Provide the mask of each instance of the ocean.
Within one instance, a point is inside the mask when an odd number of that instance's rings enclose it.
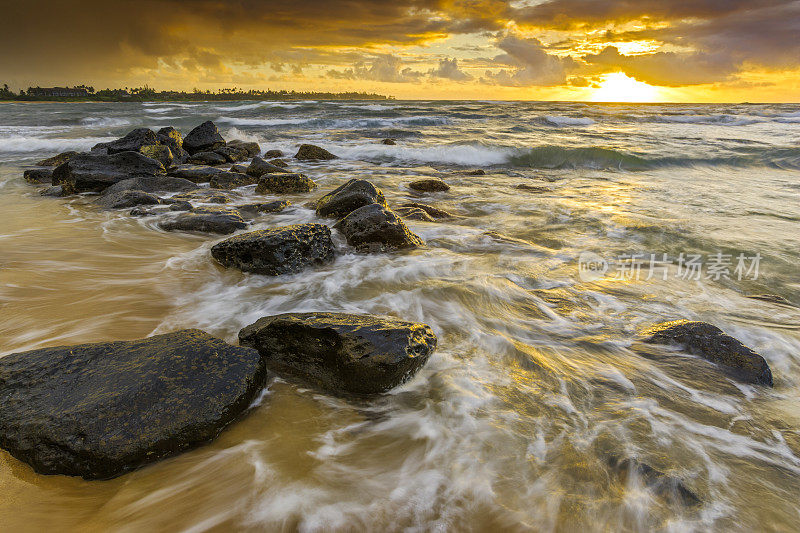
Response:
[[[344,101],[165,103],[0,103],[0,355],[49,346],[138,338],[185,328],[199,328],[235,344],[238,330],[263,316],[286,312],[331,311],[384,314],[429,324],[440,340],[436,352],[413,380],[371,401],[340,398],[275,378],[250,413],[209,444],[110,481],[94,482],[39,474],[0,451],[0,530],[117,530],[490,531],[707,531],[796,530],[800,509],[800,105],[615,104],[389,100],[377,102]],[[321,221],[306,204],[351,178],[369,179],[382,190],[390,206],[421,200],[458,215],[438,222],[406,221],[427,246],[390,254],[357,254],[343,245],[334,263],[290,276],[268,277],[221,269],[208,252],[222,237],[159,230],[154,220],[97,208],[90,197],[49,198],[22,179],[22,172],[42,158],[112,140],[137,127],[175,126],[185,134],[205,120],[214,120],[225,138],[257,141],[263,150],[282,149],[291,168],[317,181],[318,191],[287,196],[291,209],[257,217],[251,229]],[[764,356],[773,371],[774,389],[739,383],[699,357],[638,342],[640,331],[656,323],[679,318],[712,323]],[[632,457],[690,488],[702,502],[696,506],[675,505],[642,476],[614,471],[613,457]],[[301,143],[317,144],[340,157],[332,162],[300,162],[291,158]],[[449,191],[420,195],[407,184],[422,177],[440,177],[452,187]],[[256,198],[250,186],[238,192]]]

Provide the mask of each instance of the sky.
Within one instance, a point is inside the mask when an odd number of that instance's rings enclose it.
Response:
[[[735,102],[800,102],[800,0],[515,0],[228,0],[87,0],[0,0],[0,82],[13,87],[88,84],[98,88],[148,85],[157,89],[225,88],[376,92],[402,99],[428,99]]]

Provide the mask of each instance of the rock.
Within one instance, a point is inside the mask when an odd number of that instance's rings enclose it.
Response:
[[[174,212],[183,211],[189,211],[193,209],[193,207],[191,203],[182,199],[181,201],[175,201],[169,202],[169,210]]]
[[[794,304],[785,298],[779,295],[771,294],[755,294],[751,295],[747,295],[746,297],[752,299],[783,305],[794,306]]]
[[[224,204],[230,202],[230,198],[227,194],[215,189],[194,189],[194,190],[176,195],[172,197],[172,200],[179,201],[185,201],[194,200],[206,203]]]
[[[734,338],[725,334],[718,328],[710,324],[696,321],[679,320],[657,324],[644,331],[644,342],[654,344],[670,344],[682,346],[687,352],[704,358],[721,366],[739,380],[748,383],[773,386],[772,372],[764,358]]]
[[[440,192],[447,191],[451,188],[443,181],[436,178],[429,178],[415,181],[409,184],[410,188],[416,191],[423,192]]]
[[[138,128],[133,130],[123,137],[110,142],[100,143],[92,147],[92,151],[105,150],[108,155],[129,151],[138,152],[143,146],[160,144],[155,132],[147,128]]]
[[[96,200],[96,203],[105,209],[115,209],[130,208],[141,205],[155,205],[160,203],[160,199],[156,196],[140,190],[124,190],[118,192],[106,193]]]
[[[197,189],[197,184],[185,179],[166,176],[155,176],[149,177],[132,178],[120,181],[104,190],[104,194],[109,194],[129,190],[137,190],[147,192],[176,192],[191,191]]]
[[[55,347],[8,355],[0,359],[0,445],[16,458],[29,464],[37,473],[80,476],[86,479],[108,479],[212,440],[229,424],[245,411],[263,389],[266,377],[264,360],[255,349],[231,346],[199,330],[185,330],[140,340]]]
[[[394,211],[404,219],[432,222],[436,221],[425,211],[419,208],[411,207],[400,207]]]
[[[237,206],[235,207],[242,213],[252,214],[254,215],[260,213],[277,213],[282,211],[290,206],[291,202],[283,200],[276,201],[265,203],[256,203]]]
[[[317,184],[306,176],[301,174],[268,174],[259,178],[255,193],[260,194],[303,193],[309,192],[317,188]]]
[[[215,175],[222,172],[228,172],[223,169],[204,165],[200,165],[184,164],[170,169],[168,175],[189,180],[196,183],[201,183],[210,182],[211,178]]]
[[[46,183],[52,184],[54,168],[42,168],[40,169],[28,169],[23,172],[23,178],[29,183],[35,184]]]
[[[232,163],[244,161],[252,157],[246,148],[228,143],[227,145],[214,150],[214,153],[224,157],[225,161]]]
[[[227,141],[227,146],[235,148],[244,150],[248,157],[254,157],[260,155],[261,149],[258,143],[239,140],[235,140]]]
[[[282,159],[272,159],[268,161],[267,162],[275,166],[282,168],[288,168],[288,163]]]
[[[156,133],[160,144],[170,148],[174,163],[183,163],[188,158],[189,154],[183,148],[183,139],[181,133],[173,127],[163,127]]]
[[[486,175],[486,174],[485,170],[481,169],[475,169],[471,170],[464,170],[456,172],[457,174],[467,176],[481,176]]]
[[[620,479],[624,483],[628,483],[631,477],[638,477],[646,487],[662,498],[674,505],[695,506],[701,503],[701,499],[678,478],[671,476],[633,458],[623,458],[612,456],[608,461],[612,470]]]
[[[70,160],[74,155],[79,153],[75,151],[68,151],[52,157],[44,159],[36,163],[37,166],[42,166],[55,167],[60,165]]]
[[[254,184],[257,180],[250,175],[228,172],[221,172],[211,177],[210,182],[210,187],[216,189],[232,189]]]
[[[229,208],[217,207],[197,207],[188,212],[182,213],[172,219],[160,222],[159,226],[163,229],[169,231],[190,231],[223,234],[229,234],[239,229],[244,229],[247,225],[237,210]]]
[[[321,224],[307,223],[256,231],[238,235],[214,245],[211,250],[212,256],[225,267],[235,267],[242,271],[275,276],[280,275],[297,273],[311,266],[327,263],[334,259],[334,248],[329,227]]]
[[[551,189],[545,186],[532,185],[524,184],[519,184],[515,186],[516,189],[536,193],[546,193],[551,191]]]
[[[187,160],[187,163],[199,165],[219,165],[224,164],[228,161],[225,156],[219,154],[219,153],[211,151],[203,151],[190,156]]]
[[[265,152],[263,157],[266,159],[276,158],[280,158],[284,155],[282,151],[281,150],[273,149],[274,150],[269,150]]]
[[[154,216],[166,213],[170,210],[168,207],[162,206],[154,207],[139,206],[132,208],[128,215],[135,217]]]
[[[317,312],[313,313],[291,313],[265,317],[241,330],[239,334],[240,344],[256,348],[263,354],[269,367],[277,373],[298,376],[304,380],[334,393],[375,394],[384,392],[407,381],[424,365],[436,347],[437,339],[430,327],[424,324],[403,321],[392,317]]]
[[[60,197],[64,196],[63,189],[61,186],[53,186],[42,189],[39,193],[41,196],[54,197]]]
[[[247,173],[248,166],[247,166],[240,164],[235,164],[230,167],[229,172],[238,173]]]
[[[316,204],[316,211],[319,216],[328,217],[342,217],[363,206],[375,203],[386,206],[386,201],[381,191],[370,182],[365,180],[352,179],[333,191],[325,195],[318,200]]]
[[[101,192],[108,187],[120,181],[138,177],[153,177],[165,174],[165,170],[162,164],[137,152],[127,151],[110,155],[99,153],[82,153],[74,156],[67,162],[57,167],[53,173],[53,185],[62,185],[65,193],[70,194],[78,192]]]
[[[385,145],[396,145],[396,139],[392,138],[387,138],[380,141]]]
[[[168,146],[160,145],[145,145],[140,148],[139,152],[146,156],[158,161],[166,168],[173,164],[173,156],[171,150]]]
[[[318,146],[308,144],[304,144],[300,146],[295,158],[299,160],[328,160],[337,159],[338,157]]]
[[[283,168],[264,161],[261,157],[255,157],[252,161],[247,170],[248,175],[258,178],[266,174],[277,173],[283,173],[288,172]]]
[[[455,218],[455,215],[445,210],[432,206],[426,204],[413,202],[405,203],[400,207],[411,208],[416,208],[421,209],[427,213],[431,217],[436,219],[441,218]]]
[[[415,234],[411,232],[402,220],[389,208],[376,204],[369,204],[353,211],[333,226],[343,233],[348,243],[361,252],[379,252],[423,246],[424,242]]]
[[[200,152],[207,151],[211,151],[226,145],[226,142],[219,132],[215,124],[211,121],[207,121],[192,130],[183,140],[183,147],[189,154],[193,155]]]

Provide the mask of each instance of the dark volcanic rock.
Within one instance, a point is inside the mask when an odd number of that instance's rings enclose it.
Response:
[[[267,162],[273,165],[284,169],[288,167],[289,166],[287,162],[282,159],[272,159],[268,161]]]
[[[409,230],[403,221],[391,210],[378,204],[370,204],[357,209],[335,224],[334,227],[343,233],[348,243],[359,251],[364,252],[377,252],[416,247],[425,245],[421,238]]]
[[[681,346],[690,353],[704,358],[721,366],[732,375],[743,382],[773,386],[772,372],[764,358],[734,338],[723,333],[719,328],[703,322],[682,320],[656,324],[642,333],[647,337],[644,342],[654,344],[672,344]]]
[[[127,151],[110,155],[99,153],[82,153],[74,156],[67,162],[57,167],[53,173],[53,185],[62,185],[66,194],[71,194],[77,192],[100,192],[117,182],[131,178],[142,177],[152,177],[162,175],[166,172],[162,164],[137,152]]]
[[[224,204],[230,202],[230,198],[228,194],[216,189],[194,189],[194,190],[178,194],[172,197],[172,200],[177,201],[185,201],[194,200],[206,203]]]
[[[60,197],[64,196],[63,188],[60,186],[53,186],[42,189],[39,194],[43,196],[54,197]]]
[[[396,139],[392,138],[387,138],[382,140],[382,144],[387,145],[396,145]]]
[[[265,317],[239,331],[241,345],[257,348],[264,356],[269,367],[278,373],[294,375],[334,393],[371,394],[384,392],[410,379],[425,363],[436,347],[437,339],[430,327],[424,324],[408,322],[390,317],[319,312],[315,313],[292,313]]]
[[[259,178],[255,193],[260,194],[302,193],[309,192],[317,188],[317,184],[312,180],[304,175],[300,174],[268,174]]]
[[[264,387],[266,372],[263,357],[254,349],[231,346],[199,330],[186,330],[135,341],[102,343],[39,349],[0,357],[0,446],[41,474],[62,474],[94,479],[111,478],[211,440],[226,426],[246,410]]]
[[[188,212],[182,213],[173,219],[160,222],[159,226],[163,229],[169,231],[190,231],[223,234],[229,234],[239,229],[244,229],[247,225],[237,210],[231,208],[215,207],[197,207]]]
[[[222,172],[212,176],[210,180],[210,187],[217,189],[231,189],[249,185],[256,183],[256,179],[246,174],[241,174],[230,172]]]
[[[278,158],[282,157],[284,153],[280,150],[274,149],[273,150],[269,150],[265,152],[264,157],[265,159]]]
[[[279,173],[283,173],[288,172],[283,168],[272,164],[259,157],[255,157],[252,161],[247,169],[247,174],[257,178],[266,174]]]
[[[23,178],[29,183],[36,184],[45,183],[52,184],[54,168],[42,168],[40,169],[31,169],[23,171]]]
[[[441,192],[449,190],[450,186],[440,179],[432,178],[415,181],[409,184],[410,188],[416,191],[423,192]]]
[[[183,200],[176,201],[172,201],[168,202],[170,211],[189,211],[193,209],[193,207],[191,203],[187,201]]]
[[[222,165],[229,161],[225,156],[213,151],[202,151],[204,152],[199,152],[192,155],[187,159],[187,163],[199,165]]]
[[[254,215],[260,213],[277,213],[282,211],[290,206],[291,202],[284,200],[275,201],[266,203],[257,203],[235,206],[240,212]]]
[[[115,209],[130,208],[141,205],[155,205],[160,203],[160,199],[156,196],[140,190],[125,190],[117,192],[109,193],[104,194],[96,200],[96,203],[106,209]]]
[[[306,144],[302,144],[299,148],[295,158],[299,160],[329,160],[336,159],[339,158],[323,148],[314,145]]]
[[[183,140],[183,147],[189,154],[193,155],[199,152],[213,150],[220,147],[225,146],[226,142],[219,132],[215,124],[211,121],[207,121],[192,130]]]
[[[224,158],[226,162],[232,163],[244,161],[252,157],[247,149],[242,146],[229,143],[227,145],[214,150],[214,152]]]
[[[427,212],[419,208],[413,207],[400,207],[394,211],[404,219],[431,222],[435,221]]]
[[[265,230],[261,230],[238,235],[214,245],[211,250],[212,256],[225,267],[234,267],[246,272],[270,275],[277,275],[297,273],[308,267],[329,262],[334,259],[334,249],[329,228],[321,224],[308,223],[286,226]]]
[[[325,195],[316,202],[316,211],[319,216],[328,217],[342,217],[363,206],[375,203],[386,206],[386,201],[381,191],[370,182],[365,180],[352,179],[333,191]]]
[[[242,173],[246,174],[247,172],[248,166],[241,164],[235,164],[230,167],[229,172],[238,173]]]
[[[629,482],[633,476],[639,478],[648,489],[652,490],[655,494],[673,504],[688,506],[695,506],[701,503],[701,499],[678,478],[671,476],[633,458],[622,458],[613,456],[608,459],[609,465],[614,473],[618,476],[623,483]]]
[[[237,149],[241,149],[244,150],[248,157],[252,157],[260,155],[261,150],[259,144],[255,142],[251,142],[234,139],[235,140],[228,141],[226,146]]]
[[[458,174],[466,176],[481,176],[486,175],[486,174],[485,170],[481,169],[475,169],[471,170],[464,170],[456,172]]]
[[[100,143],[92,147],[92,151],[101,150],[105,150],[109,155],[128,151],[138,152],[143,146],[150,145],[157,145],[159,142],[157,134],[148,128],[140,128],[133,130],[123,137],[113,141],[104,143]]]
[[[55,167],[60,165],[70,160],[74,155],[79,153],[75,151],[68,151],[52,157],[44,159],[36,163],[37,166],[42,166]]]
[[[105,189],[104,194],[109,194],[129,190],[136,190],[148,192],[179,192],[195,190],[198,186],[191,181],[180,178],[165,176],[156,176],[152,177],[146,177],[134,178],[123,180]]]
[[[174,158],[171,150],[168,146],[160,145],[145,145],[140,148],[139,152],[146,156],[158,161],[166,168],[172,165]]]
[[[168,173],[171,176],[182,178],[198,183],[210,182],[211,178],[216,174],[227,171],[221,168],[214,167],[203,165],[184,164],[170,169]]]
[[[408,203],[404,203],[401,207],[422,209],[424,211],[433,218],[437,219],[440,218],[453,218],[457,216],[445,210],[436,207],[421,203],[413,202]]]
[[[169,148],[173,157],[173,163],[182,163],[188,158],[189,154],[183,148],[183,139],[181,133],[173,127],[163,127],[156,133],[160,144]]]

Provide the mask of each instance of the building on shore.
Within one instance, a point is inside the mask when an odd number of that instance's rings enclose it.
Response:
[[[27,96],[44,97],[88,97],[89,93],[86,88],[78,87],[73,88],[63,87],[53,87],[47,88],[35,87],[29,87],[27,91]]]

